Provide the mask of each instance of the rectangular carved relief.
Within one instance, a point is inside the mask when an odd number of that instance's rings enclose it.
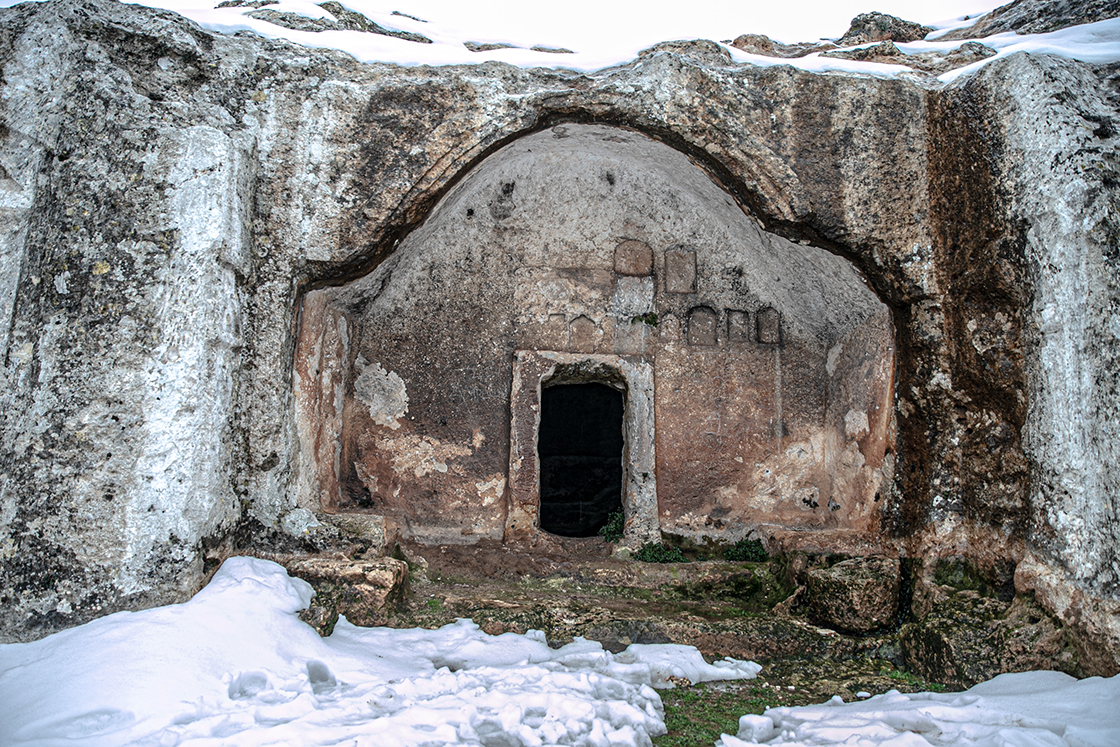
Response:
[[[742,344],[749,341],[749,313],[745,311],[735,310],[728,310],[728,341],[733,344]]]
[[[669,293],[696,293],[696,259],[694,251],[683,249],[672,249],[665,252],[665,290]]]
[[[701,305],[690,310],[688,318],[688,342],[690,346],[715,346],[717,342],[717,336],[718,314],[711,308]]]

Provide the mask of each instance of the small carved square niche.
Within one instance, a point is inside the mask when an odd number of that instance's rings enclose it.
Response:
[[[691,309],[688,316],[688,342],[690,346],[710,347],[717,345],[717,333],[718,315],[712,308],[701,306]]]
[[[757,339],[760,344],[781,344],[781,315],[777,310],[771,307],[762,308],[756,315]]]
[[[652,248],[643,242],[634,240],[627,240],[622,242],[616,247],[614,261],[615,272],[620,275],[631,276],[642,276],[651,275],[653,270],[653,261]]]
[[[735,344],[742,344],[749,341],[749,312],[738,310],[727,310],[728,322],[728,342]]]
[[[669,293],[696,293],[696,257],[694,251],[685,249],[671,249],[665,252],[665,290]]]

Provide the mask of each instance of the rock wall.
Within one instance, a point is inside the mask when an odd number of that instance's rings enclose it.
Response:
[[[860,553],[870,550],[1017,562],[1016,582],[1082,633],[1091,672],[1117,669],[1117,357],[1120,347],[1117,277],[1115,71],[1049,57],[1011,56],[949,86],[733,64],[721,48],[708,42],[660,44],[629,64],[591,74],[504,66],[398,68],[243,35],[214,37],[173,14],[98,0],[66,0],[1,10],[0,175],[0,344],[4,365],[0,393],[0,628],[3,640],[27,640],[113,611],[183,599],[203,580],[206,562],[250,541],[285,543],[314,524],[298,496],[309,494],[309,470],[336,463],[333,441],[319,438],[310,457],[293,395],[315,376],[322,396],[339,390],[340,318],[323,319],[315,368],[295,370],[300,299],[375,271],[460,179],[504,144],[556,125],[593,121],[642,132],[688,156],[769,232],[843,256],[890,309],[895,338],[896,477],[882,495],[881,532],[773,532],[774,544]]]
[[[450,542],[502,537],[506,529],[537,526],[535,507],[525,519],[513,519],[504,497],[507,478],[520,469],[536,491],[535,454],[510,454],[510,432],[524,431],[527,452],[536,450],[540,386],[549,384],[557,362],[521,382],[531,401],[511,410],[511,386],[522,351],[565,352],[563,367],[616,355],[613,367],[621,376],[624,360],[650,370],[652,406],[641,423],[625,418],[632,468],[625,472],[626,491],[645,491],[656,505],[632,544],[639,546],[658,530],[696,540],[738,540],[750,531],[769,526],[870,531],[879,525],[878,494],[893,477],[893,344],[889,313],[846,260],[765,232],[683,154],[629,129],[568,123],[520,138],[487,158],[453,189],[385,262],[359,280],[306,294],[296,355],[302,454],[325,442],[341,445],[316,472],[323,476],[300,501],[310,510],[368,510],[396,517],[410,536]],[[342,362],[342,379],[322,383],[323,329],[335,331],[327,348],[351,351]],[[511,486],[512,506],[521,501],[517,480]],[[623,506],[636,517],[637,496]],[[320,436],[328,422],[336,424],[332,436]],[[643,448],[641,430],[655,436]]]

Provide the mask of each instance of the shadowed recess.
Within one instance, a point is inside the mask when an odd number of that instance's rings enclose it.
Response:
[[[540,459],[540,525],[543,530],[562,536],[577,537],[594,536],[613,512],[621,510],[622,453],[623,445],[623,393],[602,384],[588,383],[548,387],[542,390],[538,451]]]

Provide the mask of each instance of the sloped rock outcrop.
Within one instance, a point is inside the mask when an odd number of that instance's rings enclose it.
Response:
[[[1075,641],[1070,629],[1044,610],[1030,596],[1021,596],[1008,603],[970,590],[957,590],[947,587],[939,590],[940,598],[935,606],[917,622],[904,625],[900,633],[902,651],[909,668],[922,677],[960,689],[965,689],[1002,673],[1049,669],[1064,671],[1075,676],[1083,674]]]
[[[250,12],[249,16],[288,28],[304,31],[318,32],[330,30],[350,30],[376,34],[398,38],[413,42],[431,44],[432,40],[418,33],[388,29],[370,20],[360,13],[348,9],[332,0],[317,5],[330,13],[333,18],[309,18],[295,13],[278,11],[264,7]]]
[[[822,56],[835,58],[902,65],[937,75],[994,56],[997,51],[979,42],[973,41],[966,42],[956,49],[946,52],[926,52],[911,54],[903,54],[892,41],[884,41],[872,46],[849,50],[831,50],[822,52]]]
[[[775,41],[764,35],[754,34],[743,34],[732,40],[731,45],[745,52],[767,56],[783,58],[795,58],[802,57],[811,53],[835,48],[835,44],[827,43],[808,43],[786,44]]]
[[[981,38],[1011,31],[1022,34],[1045,33],[1084,24],[1120,17],[1120,3],[1115,0],[1016,0],[981,16],[973,25],[951,31],[939,38],[946,40]]]
[[[803,546],[890,546],[918,557],[930,550],[1022,560],[1015,582],[1091,646],[1081,650],[1087,673],[1114,673],[1120,660],[1120,630],[1111,614],[1120,588],[1114,497],[1120,493],[1120,337],[1117,333],[1117,103],[1105,69],[1048,56],[1014,54],[950,85],[733,64],[724,49],[709,42],[659,44],[630,63],[594,73],[518,68],[496,63],[439,68],[358,63],[345,55],[245,35],[215,36],[171,13],[97,0],[65,0],[2,9],[0,129],[4,223],[0,230],[0,629],[5,640],[27,640],[112,612],[182,599],[200,586],[210,558],[233,550],[250,523],[281,533],[310,525],[285,518],[294,511],[321,512],[331,489],[317,476],[354,468],[321,429],[299,427],[293,391],[308,386],[325,419],[357,358],[343,345],[312,345],[296,373],[297,308],[308,293],[370,275],[481,160],[528,134],[586,121],[643,133],[687,155],[768,233],[831,252],[851,263],[890,310],[894,339],[893,477],[868,503],[872,537],[853,538],[828,523],[833,507],[804,494],[795,503],[820,525],[795,537]],[[855,413],[844,421],[854,442],[864,437],[869,417]],[[513,217],[517,198],[497,190],[490,208]],[[749,333],[782,344],[778,324]],[[346,320],[325,313],[323,326],[342,331]],[[793,501],[776,477],[773,501]],[[420,338],[418,357],[442,343]],[[786,433],[778,417],[770,437]]]

